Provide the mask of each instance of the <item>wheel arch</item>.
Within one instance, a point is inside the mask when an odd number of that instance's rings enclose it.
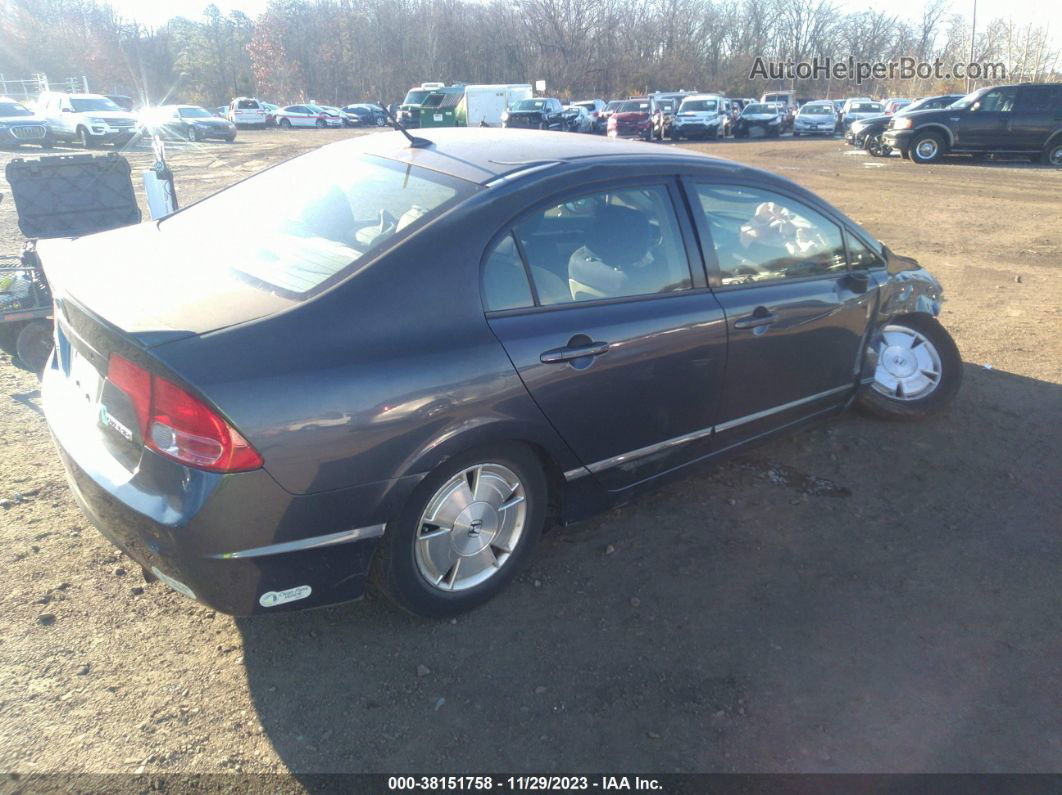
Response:
[[[919,127],[912,131],[909,148],[920,135],[926,132],[935,132],[941,135],[947,148],[950,149],[954,146],[954,135],[950,129],[945,125],[938,123],[929,123]]]

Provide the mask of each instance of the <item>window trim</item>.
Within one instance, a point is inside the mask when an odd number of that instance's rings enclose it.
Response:
[[[848,224],[841,221],[831,213],[787,191],[752,181],[721,181],[718,177],[710,178],[683,176],[682,181],[683,189],[686,193],[689,209],[700,238],[703,257],[707,271],[709,285],[714,292],[722,292],[782,284],[796,284],[818,280],[837,279],[852,272],[851,260],[845,235],[848,230]],[[697,189],[698,183],[724,187],[747,188],[773,193],[806,207],[835,224],[840,231],[845,254],[845,271],[788,279],[778,279],[742,284],[722,285],[721,270],[705,215],[700,205]],[[859,235],[853,235],[871,250],[876,250]]]
[[[578,186],[574,192],[576,197],[612,190],[636,189],[642,187],[661,187],[665,189],[678,227],[691,283],[689,288],[666,292],[543,305],[539,302],[538,293],[523,246],[515,232],[515,227],[525,217],[538,210],[551,207],[574,196],[572,188],[558,191],[522,210],[499,229],[490,239],[481,256],[479,282],[481,302],[487,318],[562,310],[566,309],[672,297],[710,291],[704,275],[704,264],[694,233],[686,198],[678,186],[679,174],[666,174],[618,180],[614,179]],[[491,311],[486,307],[484,286],[486,263],[506,234],[512,235],[531,287],[534,306]],[[699,273],[695,265],[698,261],[701,265]]]

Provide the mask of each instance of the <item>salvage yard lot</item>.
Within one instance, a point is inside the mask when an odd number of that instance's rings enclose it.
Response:
[[[921,425],[887,424],[852,414],[758,449],[724,466],[708,467],[586,523],[548,533],[512,588],[476,612],[443,623],[410,619],[374,601],[309,612],[238,620],[218,614],[139,576],[139,569],[93,530],[73,503],[41,415],[36,378],[0,360],[0,566],[4,595],[0,633],[0,769],[22,771],[556,772],[561,771],[1062,771],[1062,415],[1062,171],[1021,163],[951,162],[931,167],[849,151],[841,141],[782,140],[693,144],[695,149],[775,171],[824,196],[900,253],[919,258],[945,285],[944,321],[963,353],[965,385],[951,411]],[[358,131],[242,132],[236,144],[174,145],[169,156],[183,204],[293,155]],[[0,254],[16,255],[22,242],[9,196],[0,205]],[[136,176],[152,159],[140,149],[130,155]]]

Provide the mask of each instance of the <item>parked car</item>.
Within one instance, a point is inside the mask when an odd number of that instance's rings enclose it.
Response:
[[[52,142],[46,117],[36,114],[17,100],[0,96],[0,147],[14,147],[23,144],[37,144],[44,148],[51,148]]]
[[[387,125],[387,116],[383,109],[376,105],[368,103],[346,105],[342,109],[353,122],[358,126],[369,126],[382,127]]]
[[[602,114],[608,105],[602,99],[593,99],[595,100],[579,101],[571,103],[574,106],[581,106],[587,109],[592,121],[593,127],[592,132],[603,135],[606,131],[607,118]]]
[[[670,134],[672,140],[691,139],[713,139],[724,136],[729,122],[724,107],[724,99],[718,95],[710,94],[698,94],[685,97],[678,109]]]
[[[138,121],[135,115],[122,109],[106,96],[95,94],[73,94],[46,92],[39,97],[37,105],[39,115],[46,119],[50,136],[55,141],[78,141],[85,148],[92,148],[107,142],[118,149],[135,138]]]
[[[884,115],[891,116],[903,108],[911,104],[913,100],[905,98],[895,98],[891,99],[887,99],[883,102],[884,110]]]
[[[340,108],[336,106],[325,105],[317,103],[313,103],[309,106],[324,111],[329,117],[340,120],[338,126],[347,127],[351,127],[355,126],[357,122]]]
[[[142,127],[150,134],[158,132],[184,138],[191,142],[216,138],[232,143],[235,139],[237,132],[236,125],[226,119],[219,118],[200,106],[186,105],[168,105],[155,108]]]
[[[855,99],[846,101],[842,111],[841,125],[842,131],[846,133],[851,124],[859,120],[876,116],[883,115],[884,109],[882,103],[868,99]]]
[[[684,150],[515,131],[508,147],[521,156],[500,158],[478,130],[429,130],[415,158],[399,132],[341,141],[280,164],[157,221],[74,240],[44,240],[37,250],[57,294],[56,347],[41,386],[44,412],[78,503],[94,524],[151,576],[225,614],[267,613],[320,606],[360,597],[370,580],[409,611],[437,617],[472,608],[496,594],[527,564],[545,526],[571,523],[617,504],[698,462],[721,459],[777,433],[835,415],[852,402],[881,417],[915,420],[945,408],[959,389],[963,366],[953,341],[938,320],[941,285],[913,260],[899,256],[830,204],[785,178]],[[197,270],[205,239],[214,254],[210,268]]]
[[[272,127],[276,126],[276,111],[279,110],[279,106],[275,104],[260,101],[259,104],[265,112],[265,121],[266,127]]]
[[[267,125],[267,111],[261,102],[255,98],[245,97],[238,97],[231,100],[225,117],[238,127],[245,126],[258,127],[264,129]]]
[[[502,114],[502,128],[527,128],[564,131],[566,123],[562,104],[560,100],[555,98],[537,98],[519,100],[507,111]]]
[[[886,156],[891,154],[892,149],[884,144],[881,137],[893,117],[884,115],[868,118],[855,122],[851,125],[846,136],[846,142],[851,145],[866,149],[872,156]],[[961,94],[950,94],[923,98],[915,101],[896,112],[895,116],[902,116],[917,110],[928,110],[945,108],[962,98]]]
[[[802,135],[816,135],[833,136],[836,126],[836,115],[833,103],[826,101],[813,101],[802,105],[795,118],[793,128],[793,136],[798,137]]]
[[[783,125],[783,118],[778,105],[774,103],[751,103],[745,106],[738,120],[734,133],[735,137],[780,137]]]
[[[579,133],[592,133],[594,130],[594,123],[588,110],[584,107],[580,105],[569,105],[564,108],[564,115],[566,123],[566,130],[570,132]]]
[[[653,134],[651,117],[652,111],[652,104],[649,97],[643,97],[626,100],[620,103],[610,114],[607,124],[607,135],[611,137],[629,138],[633,137],[651,140]]]
[[[309,104],[285,106],[276,112],[277,124],[280,129],[290,129],[294,127],[313,127],[320,128],[339,127],[343,126],[342,118],[336,114],[327,112],[322,108]]]
[[[882,142],[917,163],[936,163],[945,153],[964,153],[978,155],[993,153],[1024,155],[1053,166],[1062,166],[1062,85],[1026,83],[978,89],[944,109],[915,111],[894,117],[882,137]]]
[[[228,108],[225,106],[220,106],[213,109],[214,115],[224,118],[226,118]]]

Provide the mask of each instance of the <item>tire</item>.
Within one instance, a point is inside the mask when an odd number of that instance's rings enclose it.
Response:
[[[226,143],[232,144],[236,140],[236,136],[234,134],[233,136],[225,137],[224,139]]]
[[[515,576],[528,559],[544,525],[548,500],[546,476],[537,457],[524,445],[509,444],[484,448],[455,457],[432,472],[415,490],[413,496],[388,526],[371,569],[374,585],[401,609],[425,617],[444,617],[471,609],[497,595]],[[508,553],[491,543],[501,538],[506,525],[519,535]],[[482,467],[475,493],[482,500],[460,500],[461,489],[468,493],[478,467]],[[505,514],[483,506],[509,503],[522,491],[523,501],[510,506]],[[471,573],[462,584],[461,564]],[[517,490],[510,493],[512,476],[519,482]],[[482,521],[474,519],[469,523],[469,516],[483,516]],[[430,544],[423,537],[434,538],[434,548]],[[444,517],[438,524],[428,519]],[[453,517],[463,503],[466,507]],[[491,560],[501,561],[491,567]],[[519,531],[514,530],[522,519]]]
[[[793,134],[792,134],[794,138],[799,137],[800,137],[800,132],[794,130]]]
[[[192,143],[198,142],[198,134],[193,126],[189,128],[187,135],[187,140]]]
[[[292,126],[290,120],[286,118],[282,118],[278,124],[279,128],[283,130],[290,130]]]
[[[938,321],[928,315],[912,314],[893,319],[884,326],[874,347],[878,357],[874,382],[863,387],[857,396],[856,403],[861,410],[879,418],[891,420],[922,420],[940,411],[953,401],[962,383],[962,362],[957,346],[948,332]],[[927,374],[936,370],[936,378]]]
[[[865,143],[865,148],[873,157],[883,157],[887,153],[881,139],[880,134],[867,136]]]
[[[901,148],[899,151],[902,159],[906,160],[910,160],[910,154],[909,149],[905,148]]]
[[[1042,156],[1042,162],[1046,165],[1057,167],[1062,167],[1062,140],[1057,139],[1046,146]]]
[[[316,128],[323,129],[327,127],[327,122],[322,119],[318,119],[315,124]]]
[[[50,130],[48,130],[43,140],[40,144],[41,148],[48,150],[52,149],[55,145],[55,140]]]
[[[930,164],[939,161],[945,152],[945,144],[943,139],[939,134],[932,132],[926,132],[914,137],[909,147],[909,154],[912,161],[919,164]]]
[[[383,117],[376,117],[375,122],[375,126],[380,127],[386,126],[387,120]]]
[[[16,354],[21,363],[26,369],[38,374],[42,373],[52,350],[53,345],[52,324],[43,320],[33,320],[21,328],[16,340]]]
[[[17,349],[16,342],[21,329],[26,325],[25,321],[17,321],[13,322],[0,323],[0,349],[13,357],[17,357]]]
[[[92,140],[91,136],[88,132],[87,128],[79,127],[77,132],[81,145],[83,149],[91,149],[96,147]]]

